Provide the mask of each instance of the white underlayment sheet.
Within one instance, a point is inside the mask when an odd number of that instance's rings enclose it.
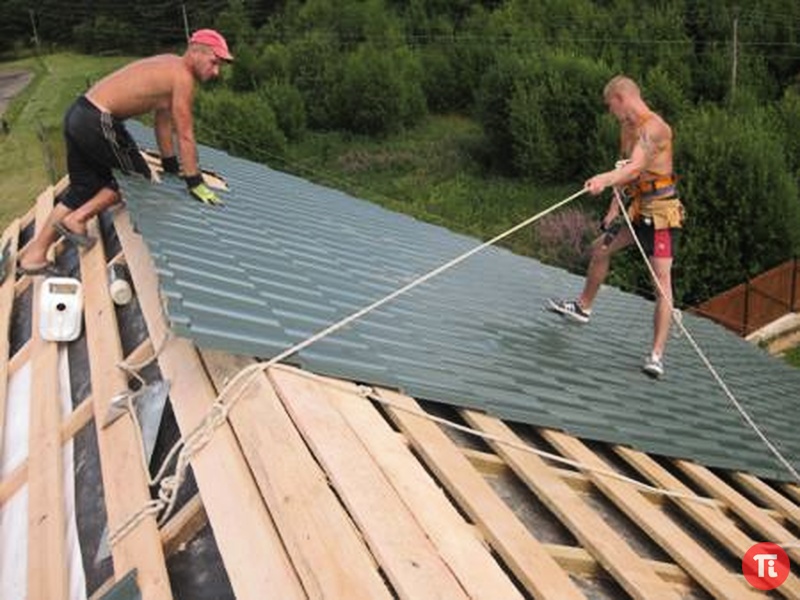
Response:
[[[26,484],[0,508],[0,597],[4,600],[24,600],[27,594],[27,552],[28,488]],[[2,450],[0,448],[0,480],[8,475],[27,458],[28,448],[32,367],[29,361],[10,378],[9,382]],[[70,593],[71,600],[85,600],[87,596],[85,579],[78,539],[75,508],[73,446],[71,441],[63,445],[64,492],[67,527],[66,535],[67,555],[69,563]],[[72,411],[69,381],[69,368],[66,348],[62,346],[59,351],[59,386],[63,417]]]

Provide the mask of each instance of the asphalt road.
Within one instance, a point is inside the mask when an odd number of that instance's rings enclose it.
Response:
[[[24,89],[27,84],[31,81],[33,74],[28,71],[10,71],[8,72],[0,72],[0,116],[4,113],[11,99],[17,94]]]

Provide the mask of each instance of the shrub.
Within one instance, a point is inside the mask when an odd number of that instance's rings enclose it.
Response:
[[[286,148],[286,137],[279,126],[275,113],[264,94],[254,93],[237,94],[225,89],[200,94],[196,105],[197,129],[204,142],[216,147],[228,150],[233,154],[264,162],[284,155]]]
[[[105,16],[98,16],[93,19],[82,23],[73,29],[73,37],[79,49],[83,52],[90,54],[111,51],[128,51],[136,47],[137,33],[133,26],[129,23]]]
[[[294,141],[301,138],[306,128],[306,117],[305,108],[302,96],[298,89],[291,84],[277,81],[273,81],[263,86],[261,90],[263,96],[274,110],[278,125],[288,140]]]
[[[800,180],[800,90],[789,88],[777,107],[778,123],[778,129],[781,133],[785,152],[788,164],[796,179]]]
[[[493,60],[494,48],[483,43],[480,38],[467,33],[462,35],[455,34],[439,36],[435,44],[425,47],[421,53],[421,59],[423,78],[423,86],[428,106],[431,111],[442,113],[453,111],[464,112],[472,108],[483,75]]]
[[[598,116],[603,113],[602,90],[610,75],[608,68],[590,59],[564,54],[546,52],[540,56],[534,55],[506,57],[486,74],[479,97],[479,117],[492,147],[492,152],[508,162],[504,166],[513,173],[548,182],[567,182],[585,176],[594,151],[589,142],[595,134]]]
[[[419,71],[415,56],[406,50],[383,51],[364,45],[348,56],[338,91],[339,126],[349,131],[362,134],[381,135],[396,131],[417,121],[425,112],[425,103]]]
[[[567,208],[551,214],[536,222],[533,227],[533,254],[540,260],[545,263],[557,265],[573,272],[584,273],[588,265],[591,249],[591,242],[597,235],[597,222],[593,217],[579,208]]]
[[[282,43],[273,43],[262,46],[256,45],[244,45],[237,50],[236,58],[231,67],[231,75],[228,81],[233,89],[239,91],[254,91],[266,84],[277,82],[289,82],[291,77],[290,69],[291,57],[289,48]]]
[[[228,82],[232,89],[239,91],[253,91],[257,89],[260,83],[259,70],[259,62],[258,57],[254,49],[250,46],[245,45],[238,50],[230,72]]]
[[[301,93],[306,109],[308,124],[312,127],[324,130],[335,128],[337,117],[337,86],[343,70],[342,58],[335,40],[321,33],[311,33],[290,43],[288,47],[291,81]]]
[[[798,205],[798,184],[787,169],[782,140],[770,124],[770,114],[762,109],[736,114],[707,106],[680,122],[677,139],[676,162],[678,172],[682,175],[681,188],[688,210],[687,231],[681,244],[680,261],[687,265],[677,287],[689,303],[699,302],[787,259],[799,248],[800,226],[800,209]]]

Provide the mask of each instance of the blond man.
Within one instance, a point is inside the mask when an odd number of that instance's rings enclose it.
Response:
[[[673,302],[671,272],[683,218],[683,207],[679,199],[673,167],[673,134],[669,125],[646,104],[636,83],[626,76],[615,76],[605,87],[604,98],[609,110],[620,123],[621,159],[615,169],[592,176],[585,185],[588,192],[597,196],[609,187],[631,201],[628,210],[636,236],[642,244],[657,280],[652,350],[645,359],[642,370],[649,375],[658,378],[664,375],[663,359],[671,320]],[[588,323],[597,294],[608,273],[611,257],[618,251],[631,245],[635,241],[631,232],[626,226],[615,230],[611,224],[619,215],[620,208],[617,199],[613,198],[600,226],[604,233],[595,243],[583,290],[574,300],[549,300],[551,309],[577,322]]]

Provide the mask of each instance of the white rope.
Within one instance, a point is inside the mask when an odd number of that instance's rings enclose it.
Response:
[[[572,201],[586,193],[588,189],[584,188],[543,210],[500,234],[426,273],[380,299],[356,311],[306,339],[286,349],[268,361],[245,367],[226,383],[209,413],[191,432],[176,442],[159,470],[159,474],[151,485],[159,484],[159,500],[152,501],[128,519],[112,536],[115,541],[119,540],[136,526],[147,514],[151,514],[156,505],[164,509],[158,524],[166,522],[174,507],[177,490],[182,482],[191,458],[211,440],[216,429],[225,422],[230,411],[242,395],[232,395],[232,390],[241,384],[242,390],[253,380],[255,376],[326,337],[433,278],[463,262],[475,254],[493,245]],[[174,476],[165,476],[166,467],[178,451],[178,457]]]
[[[155,349],[151,356],[137,363],[131,363],[125,360],[118,361],[116,366],[132,377],[138,380],[142,386],[147,384],[139,372],[144,368],[155,361],[160,355],[166,346],[167,342],[174,336],[172,330],[168,329],[159,345]]]
[[[796,481],[800,484],[800,474],[774,445],[762,431],[734,395],[683,323],[682,317],[679,310],[675,308],[670,296],[667,296],[640,241],[637,236],[618,189],[613,189],[615,199],[637,247],[644,260],[660,296],[669,303],[673,319],[681,331],[732,404],[738,411],[742,417],[776,458],[783,465]]]

